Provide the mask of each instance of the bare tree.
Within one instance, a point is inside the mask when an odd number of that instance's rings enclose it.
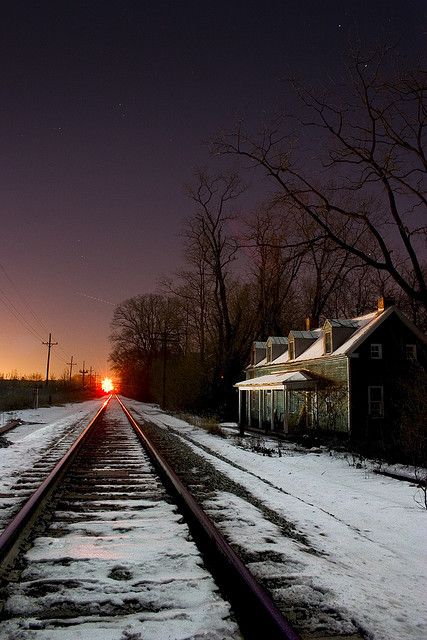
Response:
[[[254,283],[254,296],[256,300],[255,321],[256,333],[261,339],[271,335],[283,335],[289,328],[289,323],[294,319],[295,301],[293,294],[294,282],[300,269],[305,251],[305,247],[286,249],[287,235],[288,231],[272,206],[266,205],[257,210],[247,222],[248,231],[244,240],[245,245],[250,251],[251,262],[250,267]]]
[[[198,353],[201,365],[204,365],[207,351],[210,320],[209,310],[210,301],[213,289],[213,279],[204,257],[204,252],[198,242],[193,244],[190,238],[186,237],[186,246],[184,254],[187,263],[186,268],[176,273],[174,278],[164,279],[161,284],[163,289],[180,301],[186,310],[189,335],[188,341],[191,346],[194,342],[194,349]]]
[[[245,188],[236,174],[210,175],[204,171],[197,169],[193,185],[187,188],[187,194],[194,204],[194,213],[189,217],[183,234],[185,243],[187,260],[191,263],[200,283],[203,274],[204,293],[209,295],[204,301],[202,321],[207,320],[203,341],[213,358],[213,384],[214,392],[225,398],[232,390],[232,386],[240,372],[248,352],[254,329],[253,324],[254,315],[248,311],[253,299],[248,294],[247,287],[236,278],[232,266],[237,257],[239,246],[229,227],[233,217],[233,212],[229,210],[233,202],[244,192]],[[202,306],[198,307],[202,313]]]
[[[149,376],[152,365],[156,357],[166,356],[166,349],[177,349],[182,351],[182,343],[175,338],[185,335],[185,314],[180,306],[174,298],[155,294],[134,296],[120,304],[115,308],[111,325],[112,331],[110,338],[112,345],[112,351],[109,357],[114,369],[121,375],[122,383],[129,385],[135,395],[141,395],[149,399]]]
[[[387,56],[367,58],[357,54],[352,64],[352,93],[348,99],[341,91],[335,98],[297,87],[299,95],[310,116],[298,120],[299,132],[295,133],[295,119],[283,115],[254,138],[248,135],[240,123],[232,133],[219,136],[212,147],[216,154],[236,154],[252,161],[273,179],[288,207],[304,212],[315,222],[319,234],[325,235],[338,247],[374,269],[388,273],[411,300],[427,309],[427,285],[420,258],[421,252],[425,247],[426,184],[427,162],[425,150],[427,117],[426,91],[427,87],[425,71],[402,74],[396,71],[390,80],[385,71]],[[314,151],[298,144],[298,134],[307,140],[308,128],[312,131],[317,146]],[[342,233],[343,225],[352,225],[351,241]],[[363,245],[362,240],[369,239],[367,252]]]
[[[293,217],[295,232],[305,246],[299,280],[299,289],[305,314],[318,325],[321,317],[342,317],[358,315],[372,307],[379,293],[377,271],[360,259],[338,246],[326,235],[318,236],[316,223],[303,211]],[[346,225],[341,227],[340,236],[348,242],[358,243],[365,251],[369,251],[366,238],[360,239],[354,236],[352,225]]]

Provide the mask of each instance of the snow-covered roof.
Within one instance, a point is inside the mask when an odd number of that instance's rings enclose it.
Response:
[[[334,319],[326,321],[334,327],[343,327],[355,329],[348,339],[339,347],[332,352],[325,354],[324,341],[324,330],[319,328],[311,331],[291,331],[289,335],[296,337],[315,339],[311,345],[293,361],[299,363],[306,360],[312,360],[323,357],[328,357],[338,355],[349,355],[358,348],[363,341],[393,313],[396,313],[401,320],[421,339],[427,343],[426,336],[419,331],[408,318],[393,306],[382,312],[375,311],[352,319]],[[255,367],[262,367],[268,364],[273,367],[284,364],[289,362],[289,353],[286,351],[267,364],[266,357],[258,363]]]
[[[354,319],[358,324],[358,329],[351,335],[349,339],[336,349],[333,353],[338,355],[343,354],[348,355],[358,347],[384,320],[390,316],[394,309],[394,307],[390,307],[379,314],[376,312]]]
[[[254,368],[262,366],[267,364],[267,358],[265,357],[255,365],[254,364]]]
[[[253,344],[253,346],[257,349],[261,349],[266,347],[266,342],[262,341],[255,341]]]
[[[300,361],[314,359],[324,356],[348,354],[362,341],[392,312],[391,306],[388,310],[378,315],[378,312],[374,312],[358,317],[351,319],[352,327],[356,330],[343,344],[330,354],[325,354],[324,350],[323,333],[321,331],[318,338],[311,346],[295,359],[296,362]],[[344,324],[332,326],[345,326]],[[344,322],[342,321],[335,321],[336,322]]]
[[[269,364],[273,364],[275,365],[285,363],[289,361],[289,352],[287,349],[286,351],[273,360],[273,362]]]
[[[256,389],[283,389],[285,385],[294,382],[306,381],[313,379],[306,372],[298,370],[296,371],[260,376],[252,379],[239,382],[233,385],[241,389],[255,390]]]

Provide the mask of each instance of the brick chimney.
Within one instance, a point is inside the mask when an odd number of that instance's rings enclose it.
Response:
[[[306,317],[305,320],[305,330],[308,331],[319,328],[318,327],[318,321],[314,318],[310,317]]]
[[[394,305],[395,301],[391,298],[384,296],[382,296],[378,299],[377,304],[377,314],[379,315],[384,312],[384,310]]]

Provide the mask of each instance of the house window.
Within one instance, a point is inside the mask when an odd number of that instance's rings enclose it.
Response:
[[[272,345],[268,345],[267,348],[267,362],[271,362],[272,360]]]
[[[289,359],[292,360],[295,358],[295,346],[293,340],[292,342],[290,341],[288,345]]]
[[[416,345],[414,344],[406,344],[405,347],[405,358],[408,360],[416,360],[417,358],[416,349]]]
[[[370,358],[373,359],[382,359],[382,344],[374,343],[373,342],[370,346]]]
[[[383,417],[384,413],[383,390],[383,386],[368,386],[368,415],[371,417]]]
[[[325,353],[332,353],[332,335],[331,331],[326,331],[324,335],[324,341]]]

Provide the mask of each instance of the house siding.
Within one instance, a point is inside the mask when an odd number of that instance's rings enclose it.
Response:
[[[362,444],[369,442],[376,448],[384,443],[389,443],[393,447],[393,441],[397,440],[402,418],[400,407],[403,407],[404,396],[408,396],[417,377],[424,376],[427,369],[427,348],[425,342],[418,338],[401,320],[397,315],[391,315],[368,337],[352,355],[350,359],[351,373],[351,422],[353,439]],[[383,417],[370,417],[368,410],[368,387],[376,387],[383,388]],[[405,344],[416,344],[417,359],[413,362],[405,358]],[[382,357],[376,360],[371,357],[371,344],[378,344],[382,346]]]

